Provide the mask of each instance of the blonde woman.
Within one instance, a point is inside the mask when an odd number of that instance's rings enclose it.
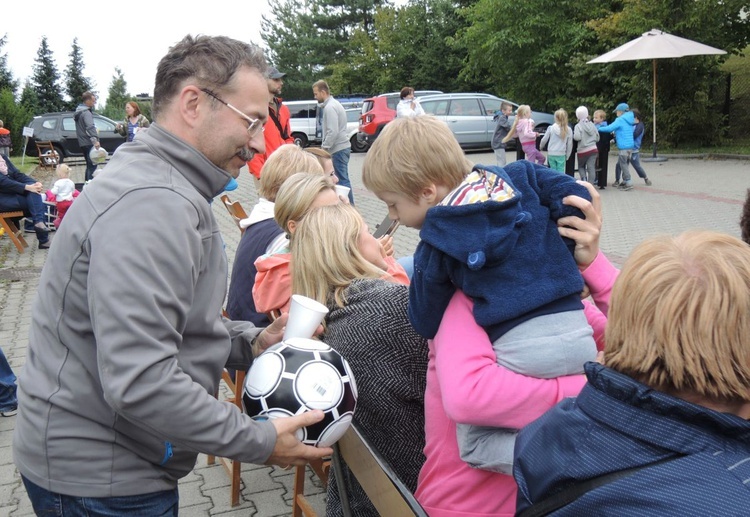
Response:
[[[323,169],[325,174],[334,185],[338,183],[338,178],[336,175],[332,160],[332,155],[327,151],[319,147],[309,147],[304,149],[304,151],[314,156],[318,161]]]
[[[342,354],[349,362],[357,382],[359,395],[355,421],[370,442],[392,467],[410,490],[416,489],[418,475],[424,460],[424,394],[426,379],[428,349],[427,341],[416,333],[409,323],[407,313],[408,287],[385,279],[387,266],[385,254],[380,244],[369,232],[367,226],[357,211],[349,205],[340,204],[313,209],[299,224],[291,244],[292,259],[293,292],[318,300],[330,309],[325,321],[324,341]],[[347,467],[343,465],[352,513],[358,516],[374,516],[378,514]],[[328,487],[327,517],[342,515],[336,479],[331,474]]]
[[[703,231],[650,239],[637,247],[626,261],[612,292],[603,364],[586,363],[587,383],[576,399],[566,399],[520,433],[516,447],[515,477],[518,484],[518,512],[553,495],[569,494],[591,478],[610,482],[589,490],[559,511],[549,510],[557,515],[745,515],[750,507],[750,421],[750,247],[737,238],[713,232]],[[627,475],[616,479],[605,477],[619,473]]]
[[[292,241],[298,224],[312,209],[322,206],[333,205],[343,202],[325,176],[319,176],[302,173],[298,173],[286,180],[279,191],[274,208],[274,217],[277,224],[285,230],[288,238]],[[288,312],[291,295],[291,275],[289,268],[290,257],[289,248],[286,247],[260,257],[255,264],[258,272],[252,292],[256,308],[260,311],[266,313],[277,310]],[[395,281],[408,284],[408,278],[403,268],[391,257],[386,257],[387,271]]]
[[[240,226],[245,230],[236,251],[229,288],[227,302],[227,313],[232,320],[251,321],[257,326],[265,326],[271,323],[265,312],[257,310],[252,295],[252,291],[257,271],[254,262],[261,256],[289,246],[286,234],[274,219],[274,207],[277,194],[284,181],[297,172],[305,171],[320,178],[325,178],[323,169],[315,158],[294,144],[286,144],[279,147],[265,162],[261,171],[260,189],[260,198],[247,218],[240,221]]]
[[[559,172],[565,173],[565,165],[572,152],[573,142],[573,133],[568,124],[568,113],[562,108],[556,111],[554,115],[555,119],[555,123],[548,128],[540,143],[540,147],[543,148],[547,145],[548,155],[548,167]]]

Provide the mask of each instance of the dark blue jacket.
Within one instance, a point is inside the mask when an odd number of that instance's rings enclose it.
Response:
[[[518,484],[518,511],[522,510],[571,484],[606,474],[671,458],[678,458],[653,467],[647,468],[588,492],[576,501],[553,514],[557,516],[737,516],[750,514],[750,422],[730,414],[717,412],[662,393],[597,363],[586,363],[585,369],[589,382],[576,399],[566,399],[521,431],[516,442],[514,476]]]
[[[522,159],[503,168],[479,165],[475,169],[483,169],[500,175],[513,189],[516,195],[507,201],[489,201],[458,206],[436,206],[429,209],[420,232],[421,239],[414,256],[414,274],[410,288],[409,318],[419,334],[429,339],[435,336],[443,314],[457,287],[474,300],[474,316],[477,323],[485,328],[493,340],[522,322],[541,315],[582,309],[580,294],[583,288],[583,281],[572,254],[573,242],[568,240],[568,248],[558,232],[556,222],[559,218],[570,215],[584,216],[578,209],[562,204],[562,198],[573,194],[590,200],[589,192],[571,177]]]
[[[4,155],[0,155],[6,162],[8,169],[8,175],[0,174],[0,211],[14,211],[21,210],[28,211],[27,204],[19,200],[19,196],[25,196],[30,193],[24,189],[26,185],[36,183],[36,180],[24,174]]]

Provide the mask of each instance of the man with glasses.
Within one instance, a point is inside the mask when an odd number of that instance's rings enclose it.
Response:
[[[262,331],[249,323],[225,321],[219,316],[226,291],[227,259],[210,203],[254,154],[264,152],[263,126],[267,117],[266,63],[259,47],[224,37],[188,36],[171,48],[158,65],[152,109],[155,123],[134,142],[119,149],[108,164],[107,173],[89,185],[68,212],[40,278],[39,295],[33,305],[27,360],[19,385],[19,409],[13,442],[14,458],[37,515],[178,515],[178,480],[192,471],[198,452],[249,462],[291,466],[332,454],[331,450],[304,446],[294,432],[323,418],[320,411],[260,423],[214,398],[223,366],[246,369],[257,353],[281,339],[286,315]]]
[[[333,165],[340,185],[349,187],[349,202],[354,205],[353,193],[348,174],[348,166],[351,150],[351,146],[348,136],[346,111],[336,99],[331,96],[329,87],[326,81],[320,80],[313,84],[313,94],[318,103],[318,110],[316,134],[319,134],[322,140],[321,147],[332,155]]]
[[[264,131],[265,147],[265,152],[256,154],[248,163],[248,167],[255,180],[255,186],[259,191],[259,182],[262,168],[267,158],[281,146],[286,143],[293,143],[295,139],[291,136],[290,121],[291,116],[288,108],[282,104],[281,93],[283,85],[283,79],[286,74],[279,72],[277,68],[271,67],[268,72],[267,81],[269,96],[268,105],[269,119]]]

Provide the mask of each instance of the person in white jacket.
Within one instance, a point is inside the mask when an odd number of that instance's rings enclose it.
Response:
[[[420,104],[418,99],[414,95],[414,89],[410,87],[403,87],[400,93],[400,101],[397,107],[397,117],[401,118],[404,117],[412,117],[420,115],[424,115],[424,111]]]

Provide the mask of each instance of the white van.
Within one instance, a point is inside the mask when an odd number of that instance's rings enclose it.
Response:
[[[308,101],[286,101],[283,103],[290,111],[290,119],[291,135],[294,139],[295,144],[301,147],[306,147],[310,145],[319,145],[320,141],[316,137],[316,123],[317,101],[312,100]]]

